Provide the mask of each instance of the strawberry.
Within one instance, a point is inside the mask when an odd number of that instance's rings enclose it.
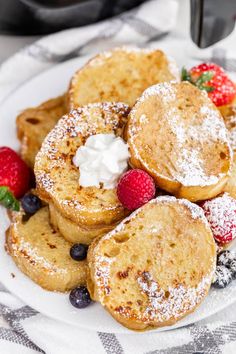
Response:
[[[155,184],[153,178],[149,174],[142,170],[138,169],[130,170],[123,174],[118,183],[117,192],[118,198],[124,207],[130,210],[134,210],[140,207],[146,203],[153,198],[154,198],[156,189],[155,188]]]
[[[214,237],[216,241],[222,244],[226,244],[232,241],[236,236],[236,200],[225,193],[221,196],[217,197],[213,199],[205,201],[199,204],[203,209],[205,215],[211,228]]]
[[[8,147],[0,147],[0,182],[2,197],[4,200],[3,194],[6,193],[6,188],[2,188],[7,186],[7,195],[4,196],[8,198],[11,191],[13,195],[12,198],[18,198],[24,195],[29,188],[30,182],[30,171],[25,163],[19,156],[15,151]],[[1,199],[1,193],[0,196]]]
[[[232,102],[236,95],[236,87],[234,83],[230,79],[225,72],[221,67],[213,63],[203,63],[194,67],[188,71],[184,68],[182,70],[182,81],[188,81],[197,86],[199,89],[207,91],[209,97],[216,106],[220,106],[228,104]]]

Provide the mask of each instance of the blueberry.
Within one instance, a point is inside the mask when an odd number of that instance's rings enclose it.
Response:
[[[232,274],[230,270],[226,267],[222,265],[216,267],[215,276],[212,285],[217,288],[224,288],[229,285],[232,280]]]
[[[229,250],[225,250],[221,252],[220,252],[217,258],[217,265],[222,265],[228,267],[229,267],[231,262],[234,260],[236,260],[236,256],[235,252],[233,252]]]
[[[31,193],[24,195],[22,199],[21,198],[21,203],[22,207],[27,214],[31,214],[32,215],[36,213],[42,206],[41,200],[35,195]]]
[[[229,270],[231,271],[233,279],[236,279],[236,259],[234,259],[230,262],[229,266]]]
[[[88,246],[84,244],[75,244],[71,247],[70,252],[70,254],[71,258],[77,261],[82,261],[82,260],[86,259],[87,255]]]
[[[90,295],[86,287],[82,286],[81,286],[74,289],[70,292],[69,299],[71,303],[74,307],[82,309],[83,308],[87,307],[91,302],[91,300]]]

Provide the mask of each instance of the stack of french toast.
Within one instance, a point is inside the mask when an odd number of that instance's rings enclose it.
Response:
[[[207,64],[190,72],[184,71],[182,78],[175,62],[160,50],[129,48],[118,48],[97,55],[75,73],[70,82],[67,92],[36,107],[26,109],[16,118],[17,132],[21,145],[20,156],[34,171],[36,187],[25,194],[29,203],[37,202],[39,207],[29,213],[22,198],[21,210],[11,212],[11,223],[6,236],[7,250],[19,268],[36,283],[47,290],[65,292],[69,290],[71,303],[78,308],[86,307],[92,300],[100,302],[116,320],[130,329],[143,330],[173,324],[196,309],[207,295],[213,281],[219,288],[227,285],[236,274],[232,271],[232,254],[224,253],[217,256],[217,248],[228,245],[236,235],[236,161],[234,157],[236,146],[236,110],[234,105],[235,87],[229,85],[221,68]],[[223,256],[231,262],[219,263]],[[220,91],[223,86],[229,90]],[[219,76],[223,78],[219,85]]]

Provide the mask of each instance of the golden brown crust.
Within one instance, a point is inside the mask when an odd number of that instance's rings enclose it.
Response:
[[[236,97],[230,104],[222,106],[219,106],[218,108],[222,115],[226,123],[226,125],[229,118],[230,120],[232,116],[236,117]]]
[[[46,138],[36,158],[35,171],[38,192],[41,198],[46,201],[53,204],[62,215],[74,222],[85,227],[101,227],[108,226],[117,222],[127,215],[127,210],[124,210],[116,195],[116,189],[108,189],[92,187],[83,187],[79,185],[79,169],[75,167],[72,160],[78,148],[85,143],[86,139],[91,135],[102,133],[113,133],[119,136],[123,134],[123,128],[126,123],[129,110],[128,106],[122,103],[102,103],[89,105],[76,110],[72,110],[69,115],[64,116]]]
[[[136,100],[142,93],[145,89],[151,85],[161,82],[180,79],[177,67],[173,60],[169,58],[160,50],[131,48],[116,48],[108,52],[101,53],[90,60],[83,68],[76,72],[72,78],[68,92],[68,101],[70,109],[90,103],[103,102],[124,102],[132,107]]]
[[[49,225],[49,214],[48,207],[43,207],[27,221],[24,221],[25,216],[23,212],[12,213],[12,222],[6,234],[6,244],[9,253],[20,270],[40,286],[47,290],[65,292],[70,290],[80,285],[85,285],[86,281],[87,265],[86,261],[76,262],[70,256],[69,252],[72,244],[67,241]]]
[[[236,99],[230,104],[225,106],[219,107],[220,110],[224,119],[227,130],[228,128],[229,134],[229,138],[231,146],[232,149],[234,154],[233,163],[231,170],[230,176],[224,188],[224,192],[230,193],[231,197],[236,198],[236,154],[235,156],[236,148]]]
[[[228,180],[225,186],[224,187],[223,191],[226,192],[232,197],[236,199],[236,156],[234,153],[233,164],[231,170],[231,172]]]
[[[60,118],[65,114],[67,110],[66,105],[66,100],[65,95],[59,97],[51,99],[41,104],[37,107],[33,108],[29,108],[25,110],[17,116],[16,120],[17,132],[18,137],[21,143],[21,156],[30,167],[33,168],[34,164],[35,157],[44,139],[49,132],[55,125],[59,118]]]
[[[99,236],[103,235],[107,233],[113,229],[117,224],[105,225],[98,227],[99,226],[94,227],[90,227],[78,224],[67,218],[61,214],[59,210],[51,203],[49,205],[50,215],[50,219],[51,223],[55,229],[59,231],[68,242],[76,243],[91,244],[92,241]]]
[[[131,155],[130,163],[135,168],[142,168],[152,175],[159,187],[178,197],[183,197],[193,201],[208,199],[220,193],[227,181],[232,161],[232,156],[226,129],[221,116],[219,112],[209,99],[205,93],[187,82],[177,83],[171,82],[153,86],[146,90],[130,112],[126,132],[126,138],[130,147]]]
[[[230,105],[219,107],[221,112],[227,129],[228,129],[229,133],[229,140],[232,148],[235,153],[236,149],[236,98]]]
[[[97,240],[89,247],[88,258],[89,271],[87,283],[92,298],[100,302],[116,320],[130,329],[141,330],[170,325],[174,323],[193,311],[207,295],[215,269],[216,257],[216,246],[211,231],[201,208],[185,200],[172,197],[164,196],[151,201],[127,218],[113,231]]]

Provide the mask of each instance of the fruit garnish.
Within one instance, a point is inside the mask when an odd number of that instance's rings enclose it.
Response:
[[[228,250],[224,250],[220,252],[217,257],[217,265],[223,265],[227,267],[231,265],[229,264],[234,260],[236,260],[236,256],[235,252]]]
[[[86,307],[90,304],[92,300],[91,301],[90,295],[86,287],[82,286],[81,286],[74,289],[70,292],[69,299],[72,305],[77,308],[81,309]]]
[[[71,258],[77,261],[81,261],[85,259],[86,259],[87,256],[88,246],[84,244],[79,243],[81,244],[75,244],[71,247],[70,252],[70,254]]]
[[[14,211],[19,211],[20,209],[20,205],[19,201],[15,198],[13,194],[9,189],[9,188],[5,186],[1,186],[0,189],[0,204],[6,208],[8,209],[12,209]]]
[[[132,169],[123,174],[118,183],[117,190],[117,194],[118,198],[124,207],[132,211],[140,207],[145,204],[150,200],[154,198],[156,190],[154,180],[149,174],[142,170],[138,169]]]
[[[10,191],[14,194],[15,198],[18,198],[24,195],[29,188],[30,182],[30,171],[28,167],[25,163],[15,151],[8,147],[0,147],[0,186],[4,186],[8,187]]]
[[[42,203],[39,197],[31,193],[27,193],[29,194],[24,195],[21,200],[21,204],[24,211],[28,214],[32,215],[36,213],[42,206]]]
[[[196,86],[200,89],[203,90],[207,90],[205,91],[210,92],[214,90],[214,87],[212,86],[204,85],[204,84],[209,82],[212,78],[214,75],[215,74],[211,71],[208,71],[203,73],[194,81],[190,74],[185,67],[184,69],[183,67],[181,75],[182,81],[188,81]]]
[[[214,237],[217,242],[224,244],[231,242],[236,236],[236,200],[225,193],[221,196],[217,197],[213,199],[204,201],[200,205],[203,209],[205,215],[211,228]]]
[[[213,63],[203,63],[196,66],[189,70],[188,72],[186,68],[182,68],[182,81],[188,81],[199,88],[199,89],[207,91],[209,97],[216,106],[220,106],[228,104],[233,101],[236,95],[236,86],[221,67]]]
[[[232,274],[230,270],[226,267],[221,265],[222,266],[217,266],[216,269],[215,274],[212,285],[217,288],[224,288],[230,284],[232,280]]]
[[[230,250],[224,250],[218,254],[217,259],[217,265],[227,267],[231,272],[234,279],[236,278],[236,253]]]
[[[230,263],[229,268],[232,274],[233,279],[236,279],[236,259],[235,259]]]

